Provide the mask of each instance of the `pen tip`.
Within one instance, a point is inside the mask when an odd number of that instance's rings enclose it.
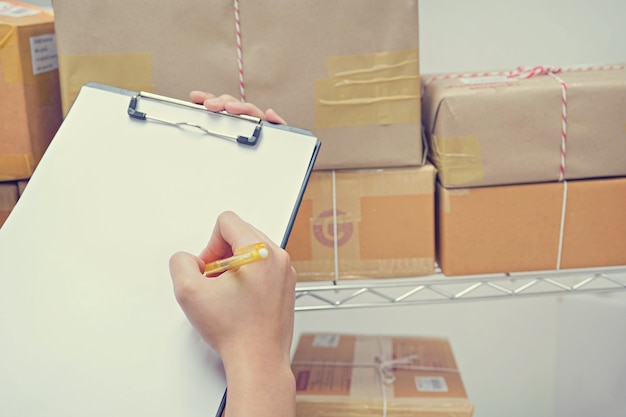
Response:
[[[268,257],[269,256],[269,252],[267,248],[261,248],[258,253],[261,258],[264,259]]]

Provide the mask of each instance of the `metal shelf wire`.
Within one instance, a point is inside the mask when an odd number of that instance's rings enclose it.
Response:
[[[533,296],[603,292],[626,290],[626,266],[602,268],[491,275],[456,277],[446,277],[437,269],[434,275],[423,277],[331,282],[319,283],[299,283],[296,289],[296,311],[320,310],[442,303],[512,298]]]

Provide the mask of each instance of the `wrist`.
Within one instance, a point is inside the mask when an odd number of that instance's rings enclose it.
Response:
[[[279,354],[274,350],[269,352],[258,351],[253,355],[244,352],[239,355],[234,350],[225,355],[224,365],[226,373],[228,392],[226,407],[228,417],[248,416],[253,415],[257,417],[290,417],[295,416],[295,399],[296,389],[295,378],[292,372],[289,355]]]
[[[238,345],[237,346],[225,349],[221,353],[221,355],[227,377],[230,375],[236,376],[241,373],[249,375],[272,375],[278,372],[287,372],[291,374],[290,352],[283,348],[265,345],[259,343],[251,347]]]

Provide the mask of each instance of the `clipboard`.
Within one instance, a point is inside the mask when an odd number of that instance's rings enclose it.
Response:
[[[204,416],[219,413],[225,390],[224,370],[217,355],[192,328],[174,298],[168,267],[169,256],[180,249],[196,254],[205,246],[220,211],[233,210],[284,248],[321,143],[308,131],[249,118],[210,112],[201,106],[164,97],[91,83],[84,85],[18,202],[0,232],[0,415],[44,415],[48,417],[133,415],[150,416]]]

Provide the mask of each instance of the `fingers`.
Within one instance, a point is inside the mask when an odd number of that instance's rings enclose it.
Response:
[[[229,256],[238,249],[255,243],[262,242],[272,246],[272,242],[261,232],[232,212],[226,211],[219,215],[208,244],[199,256],[202,261],[206,263]]]
[[[287,124],[285,120],[280,116],[272,109],[268,109],[265,114],[266,118],[267,121],[278,124],[282,124],[286,125]]]
[[[190,100],[194,103],[199,104],[203,104],[206,100],[216,97],[212,94],[201,91],[192,91],[189,95]]]
[[[203,104],[208,110],[216,112],[225,111],[232,114],[241,115],[248,115],[277,124],[286,124],[283,118],[277,114],[274,110],[268,109],[265,113],[259,108],[253,104],[240,101],[232,96],[225,94],[218,97],[212,94],[200,91],[192,91],[190,94],[190,100],[197,104]]]
[[[220,95],[222,96],[207,99],[204,102],[205,107],[209,110],[218,112],[219,111],[225,111],[232,114],[241,115],[243,114],[248,115],[262,119],[266,119],[264,113],[256,106],[250,103],[244,103],[229,95]]]
[[[186,304],[188,299],[195,291],[196,284],[202,282],[197,279],[203,276],[202,271],[204,267],[201,260],[191,254],[184,252],[178,252],[171,256],[169,263],[170,274],[172,278],[176,300],[182,305]]]

